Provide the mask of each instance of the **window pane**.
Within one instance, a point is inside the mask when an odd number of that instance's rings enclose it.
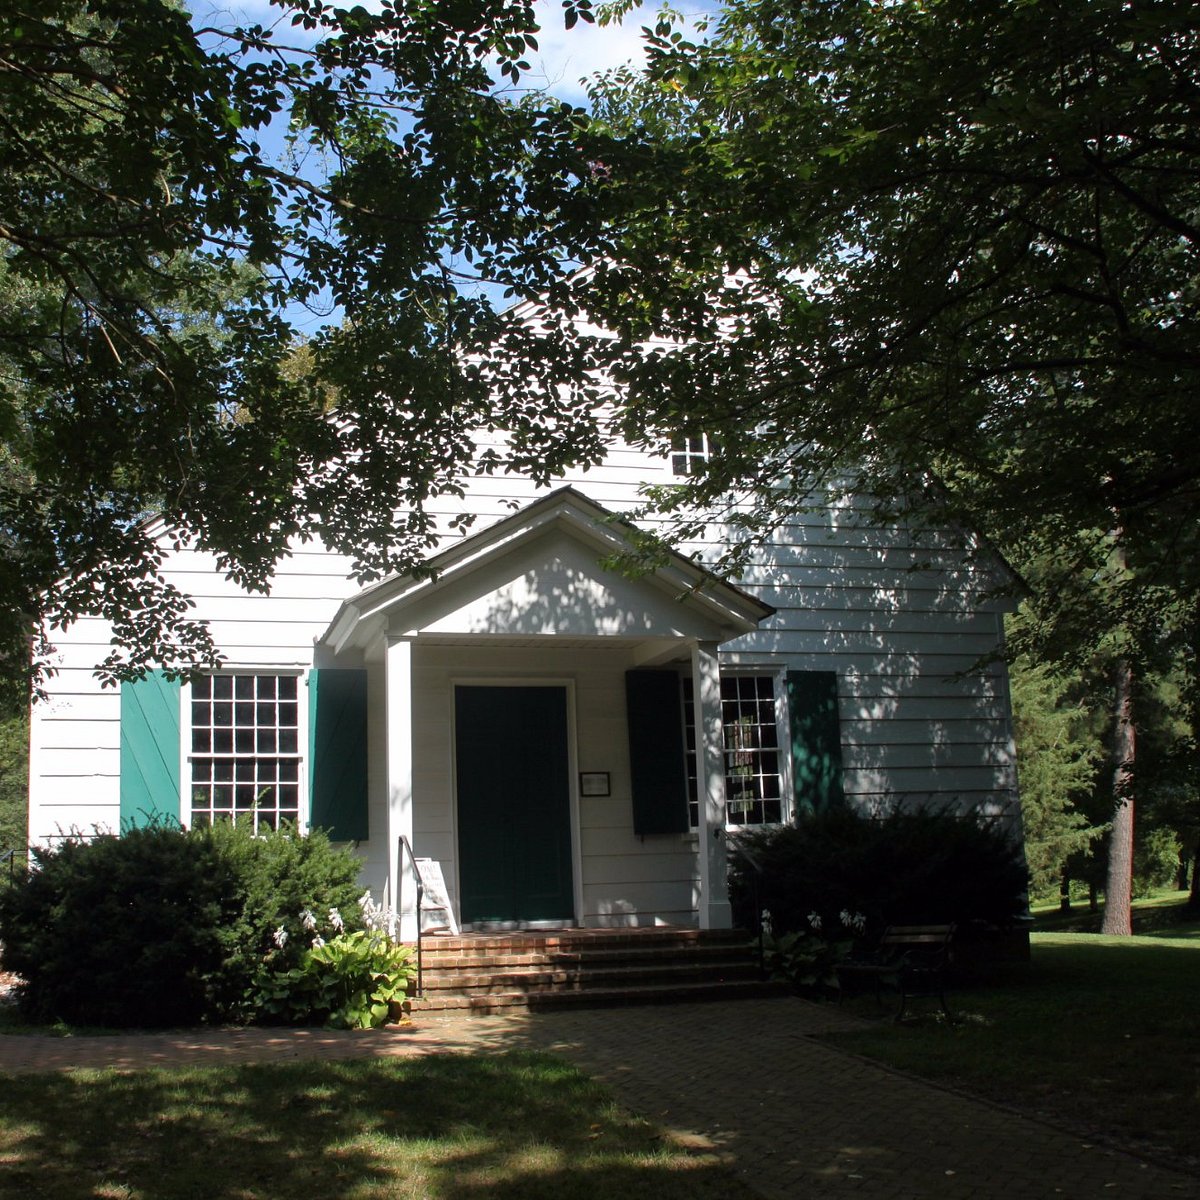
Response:
[[[243,674],[201,677],[192,684],[192,824],[199,824],[239,816],[252,819],[256,830],[276,828],[282,820],[296,821],[299,811],[299,729],[298,681],[295,675]]]
[[[769,674],[739,674],[722,672],[721,689],[727,817],[729,824],[742,825],[780,822],[783,814],[781,765],[775,699],[775,677]],[[686,728],[686,757],[692,824],[699,825],[696,725],[691,680],[684,680],[684,709]]]

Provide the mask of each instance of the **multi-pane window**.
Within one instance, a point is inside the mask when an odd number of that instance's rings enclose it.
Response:
[[[672,474],[676,476],[689,476],[701,473],[711,456],[713,447],[710,438],[704,433],[685,435],[678,435],[672,440],[671,455],[671,464]]]
[[[220,819],[248,818],[255,828],[278,828],[282,821],[296,822],[299,816],[300,774],[298,680],[295,675],[241,674],[199,677],[191,686],[191,824],[198,827]]]
[[[726,794],[726,823],[730,825],[778,824],[784,819],[782,765],[774,677],[768,674],[738,674],[722,673],[721,688]],[[691,680],[684,680],[684,697],[686,752],[690,820],[694,828],[700,824],[697,775],[697,744],[694,695]]]

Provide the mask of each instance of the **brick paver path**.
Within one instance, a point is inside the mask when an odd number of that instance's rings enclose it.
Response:
[[[107,1066],[130,1069],[168,1065],[490,1051],[519,1048],[548,1049],[568,1057],[612,1087],[623,1103],[673,1132],[698,1151],[715,1153],[765,1197],[805,1200],[846,1197],[1024,1200],[1200,1196],[1200,1180],[1096,1145],[1027,1118],[897,1074],[814,1041],[812,1034],[852,1024],[832,1008],[782,997],[725,1004],[695,1004],[481,1017],[423,1015],[413,1027],[361,1033],[253,1029],[86,1038],[0,1037],[0,1072]]]

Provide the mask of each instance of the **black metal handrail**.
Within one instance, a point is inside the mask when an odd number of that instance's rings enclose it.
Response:
[[[412,848],[407,836],[399,835],[398,858],[402,866],[404,854],[411,864],[416,883],[416,920],[417,934],[416,941],[417,963],[417,997],[423,996],[423,976],[422,943],[423,929],[422,910],[425,887],[423,878]],[[400,896],[393,897],[397,920],[400,920]],[[397,884],[397,893],[400,893],[399,878]]]
[[[735,852],[743,858],[751,869],[751,873],[754,919],[758,935],[758,952],[760,973],[765,979],[768,973],[766,966],[765,941],[765,934],[761,901],[761,883],[765,868],[761,858],[742,841],[738,840],[733,842]]]

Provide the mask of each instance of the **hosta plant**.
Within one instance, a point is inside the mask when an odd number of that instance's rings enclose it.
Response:
[[[329,910],[335,933],[327,939],[321,937],[311,913],[302,913],[302,923],[314,936],[296,966],[285,969],[275,968],[269,958],[264,962],[255,981],[256,1005],[261,1013],[295,1024],[320,1021],[333,1028],[375,1028],[385,1024],[404,1001],[416,970],[409,947],[394,942],[364,906],[368,929],[345,932],[336,910]],[[277,943],[281,950],[287,933],[278,929]]]

